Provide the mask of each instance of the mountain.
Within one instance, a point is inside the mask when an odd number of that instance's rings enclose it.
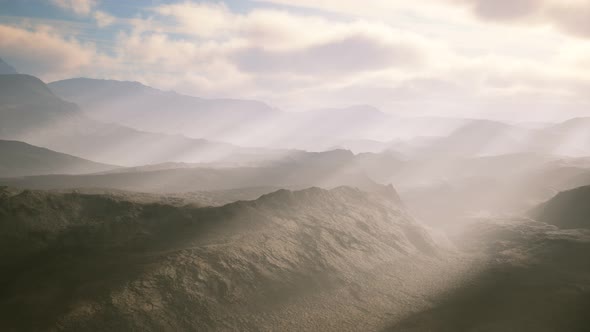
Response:
[[[431,139],[424,144],[413,144],[416,139],[391,145],[391,148],[415,158],[452,157],[468,157],[489,156],[505,154],[538,154],[573,157],[584,157],[590,154],[589,144],[590,140],[590,118],[575,118],[562,123],[536,128],[527,127],[486,120],[473,120],[467,121],[446,135]]]
[[[460,119],[428,118],[403,118],[385,113],[370,105],[358,105],[336,108],[324,108],[301,112],[282,112],[261,102],[235,99],[206,99],[158,90],[136,82],[77,78],[49,83],[49,87],[61,98],[77,103],[88,116],[102,121],[115,123],[137,129],[226,142],[243,146],[254,146],[285,149],[302,149],[310,151],[323,151],[339,148],[348,149],[358,152],[379,152],[387,148],[388,142],[394,139],[412,137],[418,132],[427,132],[431,136],[446,135],[455,127],[467,121]]]
[[[89,116],[101,121],[116,123],[141,130],[183,135],[195,138],[203,138],[249,146],[262,146],[274,148],[303,149],[314,151],[321,151],[335,148],[362,147],[366,144],[346,144],[358,140],[376,130],[375,125],[390,121],[391,117],[371,106],[359,105],[341,108],[330,108],[301,112],[282,112],[258,101],[227,99],[206,99],[158,90],[136,82],[77,78],[49,83],[49,88],[62,98],[80,105],[82,110]],[[378,142],[369,145],[374,149]],[[293,141],[294,133],[299,137]],[[168,116],[162,117],[163,112]]]
[[[530,214],[534,219],[563,228],[581,228],[590,229],[590,186],[585,186],[561,192],[551,199],[532,210]]]
[[[377,181],[399,183],[398,189],[414,215],[433,225],[460,225],[463,219],[478,215],[522,215],[539,204],[546,201],[561,191],[570,189],[583,185],[590,185],[590,169],[584,160],[557,156],[530,154],[515,154],[474,158],[464,158],[444,160],[405,161],[398,166],[396,172]]]
[[[2,158],[0,161],[0,177],[8,177],[25,176],[47,174],[77,174],[101,172],[116,169],[118,166],[97,163],[73,156],[34,146],[23,142],[0,140],[0,154]]]
[[[162,193],[222,190],[257,187],[284,188],[299,189],[314,186],[325,188],[330,188],[346,185],[368,189],[373,189],[376,185],[356,163],[355,156],[349,151],[338,150],[327,152],[317,153],[299,152],[288,155],[276,161],[254,167],[225,167],[221,168],[203,167],[186,167],[150,170],[142,168],[128,169],[120,169],[110,172],[98,174],[76,175],[56,175],[34,176],[15,179],[0,179],[0,183],[21,188],[45,189],[92,188],[108,188],[133,191]]]
[[[29,75],[0,75],[0,139],[18,140],[57,151],[105,163],[131,166],[167,162],[196,162],[226,160],[238,162],[251,159],[257,159],[263,154],[272,152],[255,149],[243,149],[230,144],[213,142],[201,139],[193,139],[177,135],[169,135],[145,132],[116,124],[100,122],[87,117],[76,104],[65,101],[54,95],[50,89],[39,79]]]
[[[11,74],[18,74],[18,73],[15,68],[5,62],[0,58],[0,75]]]
[[[183,95],[172,92],[166,92],[146,86],[137,82],[92,79],[86,78],[75,78],[49,83],[48,87],[63,99],[76,103],[84,110],[86,114],[101,121],[117,123],[141,130],[174,134],[180,134],[195,138],[208,137],[219,138],[219,132],[236,130],[240,130],[240,126],[262,121],[280,114],[279,111],[261,102],[256,101],[232,99],[206,99]]]
[[[558,154],[577,157],[585,157],[590,155],[590,145],[588,144],[590,141],[590,118],[574,118],[558,124],[545,128],[540,131],[541,133],[536,139],[537,144],[541,145],[546,149],[555,154]]]
[[[424,144],[418,144],[414,147],[401,147],[402,151],[406,154],[419,158],[427,158],[431,159],[438,158],[473,157],[530,152],[537,152],[528,150],[528,145],[532,134],[532,130],[518,127],[499,122],[484,120],[470,120],[453,130],[449,135],[432,139]]]
[[[0,189],[0,266],[3,272],[0,278],[0,313],[4,329],[9,331],[50,330],[70,331],[91,330],[230,330],[253,331],[274,329],[285,330],[376,330],[391,318],[391,310],[400,314],[419,309],[458,269],[442,269],[453,257],[442,259],[446,252],[429,230],[417,223],[406,213],[392,187],[383,187],[377,194],[345,187],[329,190],[314,188],[298,191],[279,190],[253,201],[238,202],[219,207],[174,206],[161,203],[139,203],[103,195],[68,194]]]
[[[474,263],[470,271],[464,274],[462,281],[430,303],[427,307],[392,324],[381,331],[403,331],[412,332],[435,331],[447,332],[462,331],[521,331],[525,332],[586,331],[590,323],[587,309],[590,304],[590,231],[560,229],[554,226],[524,218],[486,219],[477,221],[455,239],[465,251],[484,258]]]

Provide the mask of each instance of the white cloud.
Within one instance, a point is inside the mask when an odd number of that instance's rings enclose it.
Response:
[[[564,33],[579,37],[590,38],[590,2],[586,0],[422,0],[419,5],[414,3],[401,0],[368,0],[364,1],[344,0],[325,0],[321,1],[309,0],[258,0],[264,2],[318,9],[329,12],[342,13],[353,16],[367,16],[390,20],[394,13],[405,12],[417,13],[426,17],[445,17],[449,21],[461,22],[465,19],[463,14],[466,10],[476,17],[490,22],[511,23],[520,24],[524,29],[532,26],[551,26]]]
[[[78,15],[89,15],[97,4],[97,0],[50,0],[53,4],[63,9],[71,11]]]
[[[65,75],[74,75],[78,73],[87,66],[91,65],[96,54],[94,45],[90,44],[83,44],[71,38],[65,38],[47,26],[37,26],[30,30],[6,25],[0,25],[0,49],[2,49],[2,56],[9,60],[13,59],[18,62],[18,70],[22,72],[37,75],[47,79],[63,77]]]
[[[547,15],[557,15],[557,1],[517,0],[501,7],[474,0],[423,1],[427,5],[421,6],[398,0],[368,0],[371,5],[351,0],[331,0],[315,1],[301,0],[296,3],[326,10],[333,8],[343,15],[324,15],[302,11],[291,12],[285,9],[259,7],[246,12],[233,12],[227,5],[188,2],[154,7],[129,22],[130,26],[118,34],[107,55],[97,50],[95,45],[81,43],[72,35],[63,36],[47,28],[1,27],[0,47],[11,50],[11,58],[23,57],[33,73],[45,79],[85,76],[139,81],[157,87],[205,97],[237,97],[261,99],[289,109],[314,108],[324,106],[368,103],[394,111],[469,115],[501,110],[505,112],[529,112],[533,110],[578,112],[581,106],[588,102],[589,71],[585,70],[590,48],[583,39],[561,34],[548,26]],[[90,12],[100,25],[113,24],[113,18],[93,7]],[[294,4],[292,0],[272,0],[281,2]],[[534,27],[518,24],[525,21]]]
[[[93,16],[97,23],[99,27],[105,27],[110,25],[115,22],[115,17],[105,12],[101,11],[96,11]]]
[[[103,11],[97,9],[98,4],[98,0],[50,0],[53,4],[65,10],[72,12],[77,15],[82,16],[87,16],[91,17],[95,20],[97,25],[102,28],[111,25],[116,21],[115,17]]]

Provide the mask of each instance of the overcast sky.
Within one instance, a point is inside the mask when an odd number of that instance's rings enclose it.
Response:
[[[79,76],[139,81],[150,86],[205,97],[229,97],[259,99],[286,110],[301,110],[318,107],[371,104],[385,111],[403,114],[484,117],[531,121],[590,115],[590,0],[303,0],[217,1],[20,0],[0,0],[0,56],[21,71],[49,81]]]

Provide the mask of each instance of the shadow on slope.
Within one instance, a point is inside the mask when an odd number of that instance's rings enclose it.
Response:
[[[585,186],[562,192],[561,192],[550,200],[533,209],[530,213],[531,217],[537,220],[563,228],[581,228],[590,229],[590,186]]]
[[[346,186],[328,191],[316,188],[295,192],[281,190],[252,201],[238,202],[215,208],[178,207],[156,203],[142,204],[102,195],[66,194],[4,189],[0,192],[0,258],[3,273],[0,279],[0,319],[3,329],[9,331],[38,330],[160,330],[229,329],[254,330],[287,327],[291,324],[318,328],[338,325],[333,316],[345,313],[341,320],[357,317],[356,324],[365,324],[356,316],[370,317],[372,303],[366,304],[358,292],[371,283],[367,276],[389,276],[389,282],[408,284],[424,278],[425,272],[435,264],[441,251],[426,229],[416,223],[404,210],[393,187],[384,187],[379,193],[366,193]],[[373,290],[374,299],[405,306],[422,302],[406,296],[407,285],[400,294],[391,298]],[[371,271],[390,263],[402,270],[389,269],[387,274]],[[370,311],[358,313],[353,299]],[[328,300],[343,295],[339,303]],[[319,312],[314,305],[325,308]],[[418,290],[426,292],[423,284]]]
[[[112,170],[118,168],[118,166],[97,163],[73,156],[34,146],[23,142],[15,141],[0,140],[0,154],[2,158],[0,161],[0,177],[7,177],[26,176],[46,174],[76,174],[102,172]]]
[[[554,226],[525,219],[521,220],[494,220],[476,224],[461,237],[465,250],[487,257],[487,266],[477,275],[471,278],[463,285],[440,296],[428,310],[421,311],[391,326],[383,331],[551,331],[587,331],[590,326],[590,317],[587,312],[590,302],[590,233],[584,230],[561,230]]]

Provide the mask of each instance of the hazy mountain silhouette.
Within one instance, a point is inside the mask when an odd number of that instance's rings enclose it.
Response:
[[[544,148],[555,154],[567,155],[571,156],[582,157],[590,155],[590,118],[574,118],[553,126],[541,130],[542,134],[538,137],[536,139],[537,144],[544,146]]]
[[[5,62],[0,58],[0,75],[11,74],[18,74],[18,73],[14,67],[10,65]]]
[[[372,189],[377,185],[357,164],[354,155],[349,151],[338,150],[329,152],[315,153],[298,152],[272,163],[256,167],[226,167],[222,168],[200,167],[187,167],[154,170],[132,169],[123,169],[100,174],[76,175],[56,175],[34,176],[15,179],[1,179],[0,183],[23,188],[44,189],[88,188],[109,188],[134,191],[149,192],[177,192],[221,190],[256,187],[287,188],[300,189],[315,186],[325,188],[330,188],[346,185],[367,189]]]
[[[166,92],[149,87],[137,82],[75,78],[49,83],[50,89],[63,99],[74,102],[82,107],[85,113],[101,121],[117,123],[142,130],[185,135],[198,138],[212,135],[213,132],[231,129],[253,122],[260,122],[279,114],[280,112],[261,102],[255,101],[232,99],[206,99],[183,95],[172,92]]]
[[[253,149],[243,149],[224,143],[216,143],[201,139],[192,139],[181,136],[159,134],[144,132],[119,125],[96,121],[85,116],[75,104],[64,101],[53,94],[42,81],[32,76],[24,75],[0,75],[0,138],[21,141],[85,158],[107,163],[126,165],[140,165],[176,161],[191,162],[210,161],[227,159],[237,161],[248,160],[249,156],[257,160],[259,154],[272,152]]]
[[[590,118],[576,118],[555,125],[538,128],[530,128],[493,121],[485,120],[471,120],[460,126],[448,135],[429,139],[421,144],[412,144],[413,140],[392,145],[391,148],[414,158],[430,158],[491,156],[504,154],[531,153],[549,155],[559,155],[573,157],[582,157],[590,154],[590,125]]]
[[[48,174],[76,174],[100,172],[111,170],[119,167],[117,166],[97,163],[69,155],[34,146],[23,142],[0,140],[0,154],[2,158],[0,161],[0,177],[9,177]]]
[[[399,184],[400,191],[409,207],[416,215],[429,223],[441,225],[460,224],[463,219],[475,215],[522,215],[535,206],[551,198],[560,191],[590,184],[590,171],[583,160],[546,155],[528,154],[515,154],[475,158],[464,158],[442,161],[438,160],[406,161],[397,166],[396,173],[377,182],[388,181]]]
[[[63,331],[86,330],[218,330],[223,329],[246,330],[302,328],[320,330],[383,324],[392,305],[402,306],[408,310],[422,305],[421,298],[437,287],[435,280],[441,280],[436,257],[445,253],[427,230],[415,222],[405,211],[392,187],[384,187],[377,193],[367,193],[344,186],[330,191],[314,188],[296,192],[281,190],[252,201],[239,202],[215,208],[178,207],[159,203],[144,204],[101,195],[66,194],[2,189],[0,193],[0,255],[2,268],[0,310],[4,329],[11,331],[58,329]],[[372,309],[359,312],[358,306]],[[369,294],[371,305],[364,299]],[[394,286],[404,283],[404,289]]]
[[[419,131],[432,136],[447,135],[453,128],[471,120],[436,118],[404,118],[384,113],[371,105],[355,105],[346,107],[317,109],[303,112],[282,112],[261,102],[231,99],[206,99],[158,90],[136,82],[77,78],[49,83],[49,87],[60,97],[78,104],[87,115],[105,122],[112,122],[142,130],[185,135],[189,137],[222,141],[240,145],[321,151],[339,148],[348,149],[358,152],[379,152],[388,148],[390,141],[393,137],[412,135]]]
[[[415,147],[408,147],[404,146],[398,147],[405,153],[414,157],[423,158],[439,158],[472,157],[515,153],[532,152],[528,151],[529,137],[532,133],[530,129],[522,128],[495,121],[483,120],[470,120],[453,131],[448,136],[440,137],[433,139]]]
[[[186,135],[190,137],[205,138],[253,146],[273,143],[272,148],[301,148],[316,151],[325,150],[336,147],[349,148],[347,147],[364,148],[362,144],[355,143],[354,137],[359,140],[377,125],[392,121],[392,117],[371,106],[365,105],[287,113],[272,108],[262,102],[231,99],[206,99],[158,90],[136,82],[128,82],[82,78],[77,78],[49,83],[49,87],[62,98],[80,105],[87,115],[105,122],[112,122],[142,130]],[[256,131],[266,131],[258,140],[252,137]],[[288,131],[297,132],[298,140],[287,139],[292,137]],[[282,131],[271,130],[282,127]],[[161,117],[164,112],[167,116]]]

